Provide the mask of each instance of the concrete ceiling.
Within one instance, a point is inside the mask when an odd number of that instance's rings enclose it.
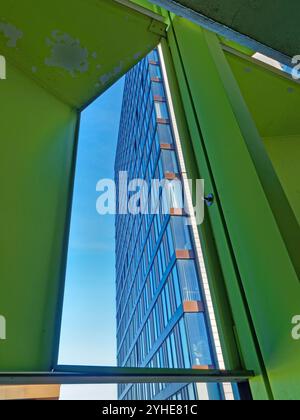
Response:
[[[300,9],[300,2],[296,0],[194,0],[150,0],[154,3],[170,10],[195,22],[228,38],[252,49],[260,52],[280,61],[290,64],[290,57],[300,54],[300,27],[299,23]]]

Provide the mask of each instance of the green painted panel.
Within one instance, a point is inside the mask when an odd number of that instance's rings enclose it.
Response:
[[[270,386],[270,398],[281,399],[299,399],[300,373],[299,343],[291,338],[291,321],[293,316],[299,312],[300,284],[278,225],[266,194],[253,151],[249,145],[249,140],[254,138],[256,128],[255,123],[245,105],[216,36],[183,19],[175,19],[174,26],[178,45],[193,107],[204,142],[206,158],[210,166],[224,220],[232,247],[233,257],[240,277],[241,291],[244,295],[245,307],[248,311],[258,346],[257,351],[261,358]],[[244,346],[243,333],[239,332],[241,349],[246,360],[253,350]],[[253,387],[254,397],[258,399],[265,397],[257,388]],[[238,295],[236,301],[232,301],[233,311],[239,304]],[[229,295],[231,282],[225,277]],[[196,150],[198,138],[192,138]],[[235,316],[236,325],[240,325],[240,319]]]
[[[199,232],[202,245],[211,292],[221,340],[226,369],[233,370],[240,369],[244,362],[241,361],[235,336],[235,330],[233,318],[223,278],[224,274],[221,266],[217,248],[222,248],[223,257],[226,253],[226,245],[221,238],[224,238],[224,232],[216,211],[213,222],[211,212],[206,212],[205,218],[205,222],[199,226]],[[191,135],[195,138],[200,136],[193,124],[194,117],[191,111],[185,117],[184,104],[187,109],[187,102],[183,103],[181,92],[183,92],[183,99],[186,99],[185,81],[179,76],[177,80],[174,64],[178,64],[176,54],[174,48],[174,38],[170,31],[168,40],[173,53],[173,57],[166,41],[162,42],[162,46],[168,79],[170,86],[173,104],[187,172],[188,179],[200,179],[202,175],[205,179],[205,188],[207,194],[214,192],[202,151],[201,152],[200,139],[198,143],[197,157],[195,158]],[[216,246],[213,230],[217,231],[216,238],[218,242],[218,246]],[[196,192],[194,188],[193,203],[197,202]],[[198,161],[201,168],[201,176],[197,165]],[[188,127],[187,119],[191,123]],[[255,352],[252,361],[256,357]]]
[[[275,70],[267,71],[265,66],[227,52],[226,56],[234,74],[239,84],[239,86],[265,145],[295,214],[300,225],[300,191],[299,186],[300,172],[299,168],[300,154],[300,120],[299,116],[300,92],[300,84],[286,76]]]
[[[248,366],[255,371],[256,376],[251,385],[253,392],[262,399],[269,399],[268,390],[262,364],[256,348],[255,338],[251,329],[251,325],[248,318],[247,305],[241,292],[239,282],[239,274],[236,269],[236,264],[232,256],[232,250],[222,212],[221,204],[218,199],[218,191],[214,181],[214,176],[208,160],[202,132],[197,117],[195,105],[190,89],[188,76],[185,70],[177,37],[177,18],[169,33],[168,37],[179,86],[192,143],[194,156],[189,158],[193,161],[188,163],[188,167],[197,165],[198,176],[205,180],[205,189],[207,194],[213,193],[216,198],[215,204],[206,213],[204,223],[201,227],[200,235],[207,265],[210,285],[214,296],[214,304],[219,326],[223,328],[220,332],[227,369],[235,369],[241,366]],[[233,319],[232,324],[228,324],[227,299],[229,299]],[[221,296],[224,278],[227,291],[227,297]],[[240,349],[240,361],[236,360],[236,348]],[[232,347],[232,332],[236,337],[236,345]]]
[[[300,262],[299,258],[300,240],[300,228],[291,199],[291,188],[287,189],[280,176],[274,163],[268,154],[263,144],[262,137],[268,136],[275,137],[297,136],[300,132],[300,123],[298,115],[298,110],[300,102],[300,85],[282,72],[250,58],[226,52],[226,57],[236,80],[227,75],[226,89],[234,108],[236,115],[240,122],[240,126],[245,136],[246,143],[251,154],[275,217],[298,275],[300,278]],[[294,200],[297,194],[292,194]],[[223,63],[224,70],[227,69]],[[252,113],[250,117],[248,110]],[[226,74],[225,70],[222,77]],[[254,120],[254,126],[251,116]]]
[[[1,147],[0,162],[0,187],[1,191],[0,220],[0,253],[1,257],[0,272],[0,312],[7,320],[7,341],[0,341],[0,371],[22,371],[47,370],[51,367],[54,338],[54,327],[57,309],[63,249],[63,244],[69,195],[72,161],[77,113],[41,88],[21,72],[9,65],[8,70],[8,79],[0,82]]]
[[[300,91],[300,84],[295,82],[294,80],[278,70],[260,63],[255,60],[232,54],[228,52],[226,56],[243,95],[261,136],[278,136],[295,135],[300,134],[300,120],[299,115]]]
[[[138,11],[112,0],[53,0],[49,1],[31,0],[6,0],[1,2],[0,33],[0,52],[18,67],[48,90],[52,92],[63,101],[75,107],[80,108],[84,106],[92,99],[99,95],[119,78],[158,43],[165,30],[165,25],[161,16],[152,14],[148,15]]]
[[[31,0],[6,0],[1,2],[0,33],[0,54],[5,56],[7,63],[7,80],[0,81],[0,123],[1,143],[0,166],[1,205],[0,268],[0,314],[7,318],[7,341],[0,341],[0,371],[49,371],[56,362],[55,357],[65,261],[65,241],[69,220],[70,199],[72,190],[78,120],[78,111],[104,91],[154,47],[165,33],[166,26],[161,16],[125,0],[53,0],[49,1]]]
[[[298,135],[293,135],[270,137],[265,137],[263,140],[275,168],[281,181],[296,216],[300,226],[300,166],[299,164],[300,160],[300,134]]]

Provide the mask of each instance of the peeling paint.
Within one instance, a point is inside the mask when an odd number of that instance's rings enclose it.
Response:
[[[17,41],[23,37],[23,32],[10,23],[0,22],[0,32],[4,34],[4,35],[8,40],[6,46],[10,48],[15,48],[17,45]]]
[[[133,60],[137,60],[141,58],[142,57],[142,53],[140,52],[139,52],[135,54],[133,58],[135,59]]]
[[[121,61],[118,66],[115,67],[112,72],[108,73],[105,74],[100,77],[99,80],[102,86],[104,86],[106,85],[116,77],[120,75],[122,72],[124,67],[124,63],[125,62]]]
[[[62,68],[66,70],[74,77],[76,76],[76,73],[84,73],[88,71],[89,67],[89,60],[88,62],[89,53],[87,49],[81,46],[80,41],[71,37],[71,36],[65,33],[56,30],[52,32],[52,39],[47,38],[46,42],[52,49],[52,56],[45,59],[45,65],[52,67],[57,67]]]
[[[105,74],[100,77],[100,79],[99,79],[102,86],[106,85],[111,79],[112,78],[112,74],[110,73],[106,74]]]
[[[119,63],[119,65],[114,68],[113,74],[116,75],[120,74],[122,72],[124,65],[123,61]]]

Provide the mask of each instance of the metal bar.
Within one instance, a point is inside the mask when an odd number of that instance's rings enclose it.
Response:
[[[55,372],[37,372],[33,373],[9,372],[4,372],[0,374],[0,385],[63,384],[106,384],[139,383],[222,383],[226,382],[237,383],[245,382],[254,377],[254,373],[249,371],[231,371],[196,369],[156,369],[105,367],[59,366]]]
[[[137,12],[145,15],[152,18],[153,19],[160,22],[165,23],[165,18],[159,14],[154,12],[147,8],[140,5],[129,0],[113,0],[116,2]]]

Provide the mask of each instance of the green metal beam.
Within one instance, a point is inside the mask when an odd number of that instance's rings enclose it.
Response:
[[[100,368],[90,367],[81,368],[73,366],[61,366],[59,371],[49,372],[14,373],[14,372],[0,374],[0,385],[16,385],[49,384],[116,384],[139,383],[239,383],[247,381],[254,376],[254,373],[249,371],[238,371],[234,372],[217,370],[167,369],[129,368],[99,367]]]
[[[226,366],[232,369],[236,369],[242,364],[255,370],[256,377],[251,383],[252,387],[259,395],[261,399],[268,399],[267,387],[264,380],[263,369],[256,347],[248,317],[247,309],[239,285],[239,274],[236,269],[236,264],[232,255],[232,249],[225,224],[220,203],[217,199],[214,205],[206,212],[205,221],[199,228],[202,245],[209,275],[210,286],[214,296],[215,310],[219,323],[222,327],[220,331]],[[186,150],[185,155],[187,161],[188,175],[189,179],[198,178],[205,179],[205,193],[213,193],[217,198],[218,192],[208,157],[202,133],[197,118],[189,84],[189,80],[186,75],[175,31],[176,25],[176,20],[168,35],[168,41],[178,83],[185,113],[177,113],[177,116],[185,115],[191,139],[191,144],[183,137]],[[191,172],[193,166],[197,167]],[[185,20],[182,24],[188,24]],[[193,25],[194,30],[198,27]],[[225,287],[225,292],[221,290]],[[242,351],[247,348],[247,352]]]
[[[262,66],[261,70],[266,80],[262,82],[260,72],[256,73],[246,60],[238,73],[235,67],[235,77],[220,43],[215,35],[184,19],[176,17],[173,21],[172,30],[169,34],[169,41],[194,149],[194,155],[200,175],[205,179],[210,189],[207,193],[213,192],[216,198],[215,205],[208,210],[205,223],[211,222],[214,236],[214,242],[218,252],[234,320],[233,328],[235,332],[243,365],[255,371],[256,377],[250,381],[254,397],[258,399],[294,399],[298,397],[300,383],[299,344],[291,338],[291,319],[298,311],[300,298],[299,279],[293,253],[293,241],[283,230],[288,227],[277,219],[278,205],[270,196],[270,187],[280,198],[280,207],[287,199],[282,192],[282,187],[272,172],[276,171],[276,166],[272,167],[253,115],[249,111],[246,100],[260,83],[265,84],[268,79],[274,77],[273,82],[268,81],[274,88],[267,97],[263,97],[265,117],[268,118],[268,103],[271,108],[281,92],[288,92],[300,103],[298,85]],[[244,74],[250,75],[243,97],[238,83],[241,79],[245,83]],[[281,208],[285,217],[295,219],[295,215],[287,208]],[[285,117],[278,115],[281,119],[281,129],[286,129]],[[257,78],[251,82],[254,73]],[[255,91],[259,99],[260,91]],[[263,167],[263,159],[267,166]]]

